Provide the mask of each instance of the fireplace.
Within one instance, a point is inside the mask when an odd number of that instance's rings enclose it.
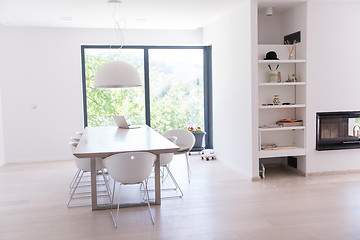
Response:
[[[316,150],[320,151],[325,150],[349,149],[356,148],[360,148],[360,111],[354,111],[350,112],[317,112],[316,133]]]

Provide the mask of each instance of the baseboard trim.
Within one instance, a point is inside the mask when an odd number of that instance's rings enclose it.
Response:
[[[16,159],[8,161],[5,162],[7,163],[23,163],[40,162],[57,161],[73,160],[71,156],[59,156],[57,157],[50,157],[38,158],[20,159]]]
[[[256,177],[252,177],[251,181],[254,182],[260,182],[262,179],[258,176]]]
[[[352,174],[356,174],[360,173],[360,169],[356,169],[358,170],[348,170],[332,171],[318,172],[306,173],[306,177],[317,176],[324,176],[335,175]]]
[[[237,167],[233,164],[223,160],[220,158],[216,157],[216,159],[220,161],[226,165],[233,171],[236,173],[237,173],[247,179],[253,181],[251,176],[250,176],[247,174],[242,170]]]

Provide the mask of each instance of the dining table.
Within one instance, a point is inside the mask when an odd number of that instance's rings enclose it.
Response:
[[[96,166],[95,162],[96,158],[105,158],[114,154],[132,152],[149,152],[156,155],[156,160],[154,164],[155,184],[155,199],[150,204],[161,205],[160,167],[160,154],[173,153],[179,150],[179,147],[148,126],[146,125],[140,125],[136,128],[125,129],[114,126],[104,127],[86,127],[74,152],[73,155],[78,158],[90,158],[91,174],[91,203],[93,211],[97,210],[110,209],[112,204],[105,204],[107,203],[98,204],[97,193]],[[142,202],[138,203],[128,203],[120,205],[124,207],[144,206],[147,203]]]

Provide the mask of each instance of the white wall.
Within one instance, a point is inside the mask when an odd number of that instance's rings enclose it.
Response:
[[[360,2],[341,1],[339,0],[330,2],[314,1],[308,2],[308,29],[307,68],[308,72],[307,91],[308,95],[307,100],[307,121],[308,135],[307,173],[330,171],[334,171],[360,169],[360,149],[348,150],[324,151],[315,151],[316,121],[316,112],[325,111],[343,111],[360,110],[359,92],[360,86],[359,70],[360,62],[360,49],[357,45],[356,41],[360,38],[360,28],[356,26],[360,21]]]
[[[71,155],[68,144],[69,137],[83,128],[82,90],[81,75],[81,61],[80,48],[81,44],[109,44],[111,31],[99,29],[32,28],[20,27],[5,27],[0,29],[1,33],[1,45],[5,46],[0,56],[2,77],[0,80],[3,123],[4,129],[5,157],[7,163],[34,161],[69,159]],[[172,45],[201,45],[201,31],[173,31],[129,30],[125,32],[126,44],[153,45],[161,44]],[[0,127],[0,149],[1,153],[1,140],[2,132]]]
[[[281,33],[281,27],[282,23],[281,18],[281,14],[277,13],[275,13],[271,16],[266,16],[265,9],[260,9],[258,13],[258,43],[261,44],[282,44],[283,42],[283,36]]]
[[[2,117],[3,117],[1,105],[1,90],[0,92],[0,167],[4,165],[6,163],[5,158],[5,154],[4,141],[4,137],[3,124]],[[1,65],[1,60],[0,63]],[[0,31],[1,33],[1,29]],[[0,88],[1,89],[1,85]]]
[[[251,79],[252,91],[252,99],[251,97],[252,105],[252,164],[252,179],[259,179],[259,171],[258,144],[259,138],[258,134],[259,118],[258,105],[259,107],[258,92],[259,92],[258,85],[258,23],[258,1],[253,0],[251,3],[251,53],[252,57],[251,62],[251,75],[252,81]]]
[[[4,139],[3,122],[2,118],[3,116],[2,112],[1,95],[2,89],[3,91],[2,80],[3,79],[1,76],[0,80],[0,167],[6,163],[5,160],[5,156]],[[3,41],[5,39],[2,37],[0,39],[0,52],[4,52],[4,49],[6,49],[6,46]],[[0,58],[0,72],[3,72],[4,70],[3,65],[4,67],[4,59],[2,58]],[[0,36],[3,36],[4,27],[1,24],[0,27]]]
[[[301,44],[298,45],[296,51],[296,57],[299,59],[304,58],[302,59],[306,59],[307,36],[307,3],[302,3],[295,5],[297,6],[288,10],[283,13],[282,13],[280,18],[282,23],[280,29],[281,27],[281,40],[280,44],[283,44],[283,36],[291,34],[298,31],[302,32],[301,33]]]
[[[307,47],[307,2],[295,5],[297,6],[288,10],[281,14],[281,30],[282,42],[283,40],[283,36],[299,31],[301,32],[301,43],[296,45],[296,58],[301,59],[307,59],[306,51]],[[298,90],[296,96],[298,102],[306,104],[308,107],[307,94],[308,86],[306,86],[306,91],[301,90],[301,86]],[[304,173],[307,171],[307,157],[305,156],[299,157],[297,162],[297,168]],[[305,77],[304,81],[308,82],[306,69],[303,64],[297,64],[297,77]],[[308,131],[307,124],[308,124],[307,119],[306,111],[300,109],[296,111],[297,118],[304,120],[304,125],[306,126],[305,135]],[[304,146],[307,147],[308,145]]]
[[[214,146],[218,158],[232,165],[235,169],[244,173],[251,178],[252,174],[252,123],[251,119],[252,115],[251,102],[251,13],[251,4],[250,0],[239,1],[239,6],[232,11],[223,15],[204,28],[203,33],[203,39],[205,43],[212,42],[213,66],[213,106],[214,128]]]

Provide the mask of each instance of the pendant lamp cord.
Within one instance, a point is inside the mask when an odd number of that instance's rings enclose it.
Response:
[[[118,43],[120,47],[118,48],[121,49],[124,45],[125,39],[124,35],[124,31],[126,23],[126,20],[123,18],[121,18],[121,9],[120,7],[121,1],[113,0],[109,0],[108,2],[110,8],[112,4],[112,19],[114,23],[114,30],[116,38],[116,40]]]
[[[120,49],[124,46],[124,31],[126,23],[126,22],[124,18],[121,18],[120,7],[121,2],[117,2],[119,3],[115,3],[114,8],[113,14],[113,18],[115,26],[115,32],[116,36],[119,41]]]

